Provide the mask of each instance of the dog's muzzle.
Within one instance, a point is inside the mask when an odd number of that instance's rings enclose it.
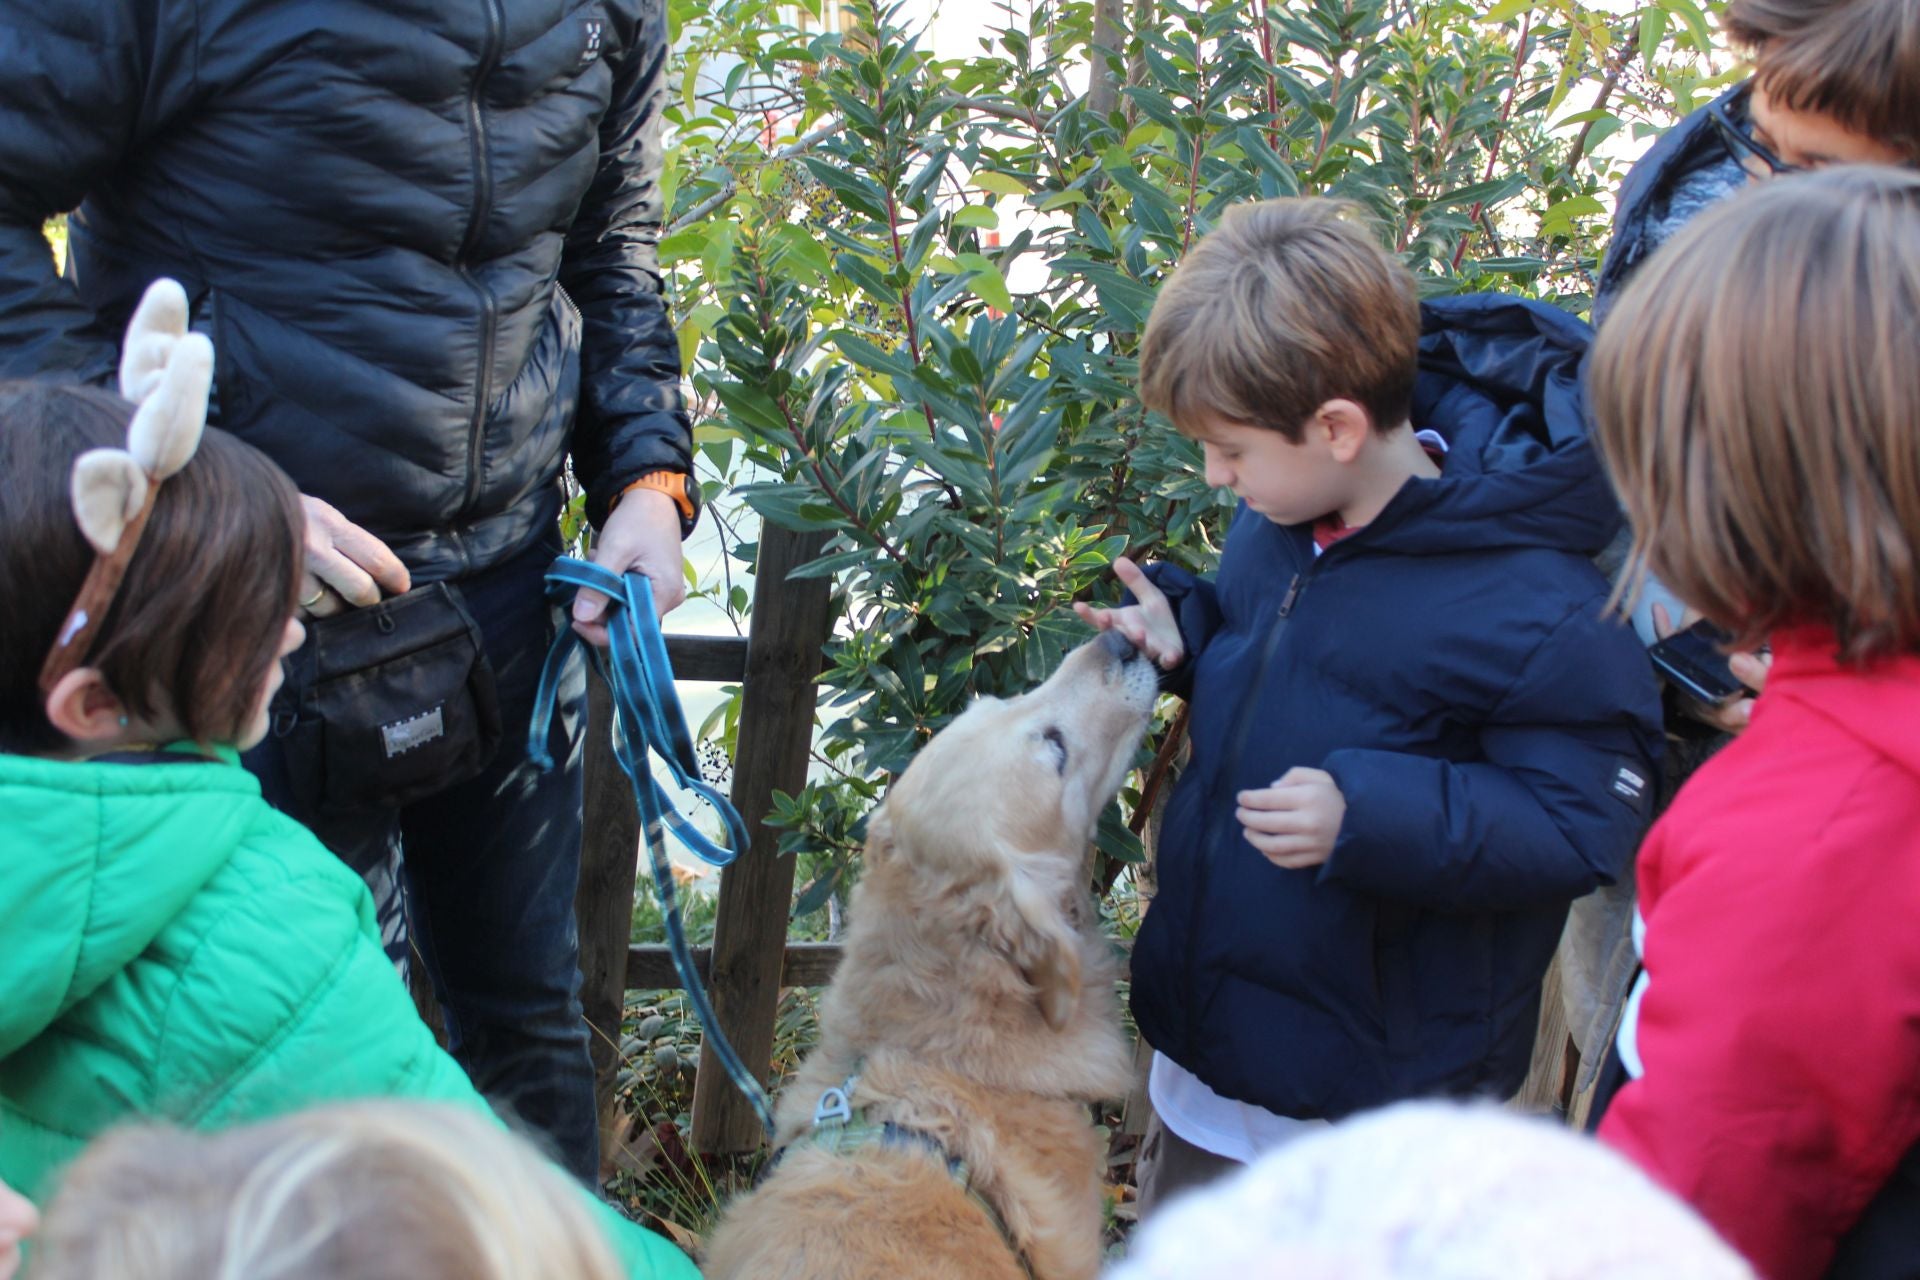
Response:
[[[1116,631],[1108,630],[1099,635],[1098,643],[1106,653],[1119,660],[1123,665],[1140,658],[1139,652],[1125,636]]]

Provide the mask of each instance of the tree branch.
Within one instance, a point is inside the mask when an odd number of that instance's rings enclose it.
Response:
[[[1602,112],[1615,91],[1626,69],[1639,49],[1640,33],[1637,25],[1615,60],[1589,112]],[[1576,136],[1566,163],[1567,170],[1571,172],[1584,156],[1589,137],[1598,117],[1587,120]]]
[[[1524,66],[1529,36],[1532,13],[1530,9],[1523,14],[1516,50],[1512,74],[1495,134],[1489,149],[1489,158],[1482,182],[1491,181],[1496,170],[1500,151],[1509,125],[1517,89]],[[1470,226],[1462,235],[1452,259],[1451,268],[1458,272],[1473,231]],[[1476,201],[1469,215],[1470,222],[1478,224],[1483,211],[1484,201]]]
[[[1122,33],[1122,0],[1094,0],[1094,14],[1089,57],[1089,86],[1087,97],[1089,111],[1098,120],[1105,121],[1119,105],[1119,72],[1108,59],[1119,56]]]
[[[666,229],[666,234],[672,234],[698,221],[727,203],[738,191],[737,181],[730,175],[721,190],[703,200],[671,222]],[[798,156],[842,129],[844,123],[835,117],[803,136],[769,154],[764,163],[780,162]]]

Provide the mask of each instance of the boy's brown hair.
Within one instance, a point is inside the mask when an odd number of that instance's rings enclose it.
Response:
[[[1635,278],[1595,343],[1589,384],[1598,442],[1634,527],[1627,591],[1647,569],[1748,648],[1782,625],[1811,622],[1833,627],[1844,659],[1854,663],[1920,650],[1920,370],[1913,343],[1920,330],[1920,175],[1899,168],[1863,165],[1778,181],[1708,211],[1679,234]]]
[[[151,517],[107,618],[85,659],[136,717],[170,714],[196,741],[224,743],[243,731],[296,606],[303,553],[303,518],[296,489],[266,457],[228,434],[209,429],[188,466],[159,487]],[[0,626],[0,751],[22,754],[56,753],[71,744],[47,722],[37,674],[96,556],[75,522],[69,490],[74,460],[88,448],[125,447],[132,406],[116,395],[91,387],[0,381],[0,595],[6,607]]]
[[[1297,443],[1314,412],[1330,399],[1350,399],[1365,407],[1377,431],[1392,431],[1408,418],[1416,372],[1420,319],[1418,293],[1411,272],[1374,240],[1352,204],[1325,198],[1293,198],[1233,207],[1183,260],[1161,290],[1146,327],[1140,354],[1140,396],[1146,406],[1167,416],[1184,435],[1201,436],[1210,418],[1270,429]]]
[[[1792,110],[1817,112],[1902,152],[1909,162],[1920,162],[1920,5],[1911,0],[1732,0],[1721,21],[1729,37],[1752,54],[1758,80],[1769,96]]]

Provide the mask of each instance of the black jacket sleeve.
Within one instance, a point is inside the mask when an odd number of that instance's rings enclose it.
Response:
[[[656,470],[691,472],[691,431],[681,395],[678,342],[663,299],[657,249],[664,219],[659,183],[663,162],[661,112],[666,90],[666,40],[663,6],[650,2],[620,56],[611,105],[600,129],[600,165],[567,238],[560,278],[583,318],[581,403],[572,438],[573,468],[586,488],[588,518],[597,526],[603,522],[615,497],[640,476]]]
[[[159,130],[182,104],[193,73],[192,17],[171,0],[89,0],[85,3],[50,3],[46,0],[0,0],[0,376],[101,381],[117,366],[117,339],[82,303],[71,281],[61,279],[42,230],[47,218],[70,211],[115,168],[136,160],[141,140]]]

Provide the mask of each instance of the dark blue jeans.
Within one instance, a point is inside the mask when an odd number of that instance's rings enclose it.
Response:
[[[543,773],[527,760],[527,728],[542,664],[562,619],[544,601],[542,578],[558,547],[545,539],[530,550],[457,584],[493,667],[505,735],[498,755],[479,776],[400,810],[326,821],[300,812],[288,782],[288,763],[271,737],[245,758],[270,802],[308,825],[330,849],[394,900],[392,869],[397,863],[409,930],[446,1018],[450,1048],[482,1093],[510,1120],[547,1144],[557,1160],[591,1186],[598,1173],[598,1129],[587,1030],[579,1001],[578,938],[574,912],[582,823],[581,750],[585,671],[577,654],[561,686],[560,711],[548,732],[555,769]]]

